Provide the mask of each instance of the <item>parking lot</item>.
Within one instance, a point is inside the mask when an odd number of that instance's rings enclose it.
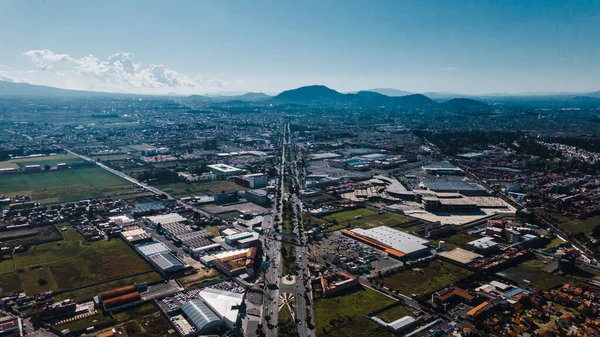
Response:
[[[314,246],[316,247],[317,260],[326,261],[347,271],[354,274],[375,274],[379,271],[383,271],[402,266],[402,262],[390,257],[382,251],[345,236],[338,232],[334,232]]]

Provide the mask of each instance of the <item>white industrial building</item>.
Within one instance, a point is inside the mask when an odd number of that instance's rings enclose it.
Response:
[[[239,306],[244,302],[244,296],[245,295],[228,291],[209,288],[207,288],[199,292],[199,295],[203,300],[219,317],[225,324],[228,329],[233,329],[237,320],[239,313]]]
[[[226,164],[215,164],[211,165],[207,165],[207,168],[214,174],[224,176],[229,176],[238,175],[243,173],[243,170]]]
[[[188,220],[184,217],[183,217],[177,213],[172,213],[168,214],[152,216],[145,217],[145,219],[155,225],[161,224],[162,225],[179,222],[183,222]]]
[[[413,257],[417,255],[427,253],[430,249],[426,244],[430,241],[411,234],[385,226],[380,226],[369,229],[362,229],[358,228],[351,230],[351,232],[370,239],[381,244],[403,253],[409,257]]]
[[[187,319],[197,330],[195,332],[202,334],[218,329],[221,326],[222,322],[215,312],[211,309],[200,299],[194,299],[183,304],[181,308]]]
[[[498,243],[494,241],[493,237],[482,237],[482,238],[472,241],[466,244],[466,247],[471,250],[484,255],[498,251],[500,247],[499,247]]]

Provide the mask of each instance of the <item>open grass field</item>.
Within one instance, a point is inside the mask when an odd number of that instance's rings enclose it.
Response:
[[[440,260],[432,260],[426,267],[407,269],[399,271],[388,277],[384,277],[382,280],[383,285],[393,290],[395,290],[407,296],[412,296],[412,294],[416,294],[420,295],[440,289],[473,274],[468,270]]]
[[[555,237],[547,244],[546,244],[545,248],[551,248],[556,247],[566,242],[557,237]]]
[[[7,243],[13,245],[30,245],[37,244],[42,241],[61,240],[59,239],[63,239],[54,226],[47,225],[49,226],[44,226],[38,227],[13,230],[0,232],[0,242]]]
[[[106,322],[113,320],[110,316],[104,316],[101,312],[97,313],[97,314],[77,320],[57,325],[54,326],[60,330],[69,329],[70,331],[74,331],[90,327]]]
[[[183,182],[167,184],[160,184],[154,186],[178,198],[200,195],[212,195],[224,192],[240,191],[249,189],[236,184],[232,181],[213,181],[209,182],[195,182],[191,183]]]
[[[4,194],[9,196],[19,194],[26,194],[31,196],[34,202],[46,203],[73,201],[85,198],[94,197],[101,197],[114,192],[128,189],[131,187],[131,183],[99,167],[88,167],[82,168],[42,172],[5,175],[0,180],[0,195]]]
[[[336,230],[346,228],[349,224],[351,228],[372,228],[384,225],[387,226],[393,226],[410,221],[412,220],[407,217],[393,213],[385,212],[381,214],[378,214],[372,210],[367,208],[360,208],[353,210],[340,212],[328,215],[321,219],[327,221],[325,222],[337,221],[337,224],[330,227],[329,230]],[[360,217],[357,220],[356,217]]]
[[[432,243],[436,244],[440,241],[444,241],[446,246],[448,250],[451,250],[458,247],[465,248],[467,243],[478,239],[478,237],[472,236],[461,232],[457,232],[452,235],[447,237],[440,238]]]
[[[388,323],[390,323],[402,317],[412,315],[413,311],[410,309],[402,305],[397,305],[378,314],[376,316],[381,319]]]
[[[91,298],[101,292],[118,288],[130,285],[144,283],[144,282],[149,283],[155,282],[164,279],[156,271],[147,273],[118,280],[101,284],[79,289],[73,291],[57,294],[54,296],[57,301],[68,299],[72,299],[76,301],[80,301]]]
[[[366,314],[382,307],[392,304],[395,300],[368,288],[360,286],[342,291],[336,296],[328,298],[317,298],[314,303],[316,324],[316,336],[345,336],[349,337],[376,336],[393,336],[392,333],[366,318]]]
[[[17,159],[0,162],[0,168],[8,168],[12,167],[17,168],[22,168],[28,165],[38,165],[45,166],[43,165],[55,166],[60,163],[66,163],[68,164],[76,162],[83,162],[84,160],[78,157],[68,154],[64,154],[62,155],[57,155],[36,157]]]
[[[157,312],[142,317],[135,320],[130,321],[122,326],[129,337],[175,337],[179,336],[171,325],[163,315]]]
[[[561,229],[570,234],[579,233],[583,233],[587,235],[597,226],[600,225],[600,216],[593,216],[586,219],[569,219],[568,221],[560,223],[559,225]]]
[[[5,260],[0,263],[0,282],[4,293],[15,291],[24,291],[29,294],[34,294],[50,290],[70,289],[75,287],[152,270],[151,266],[135,253],[126,243],[119,239],[113,239],[109,241],[87,242],[74,228],[70,227],[67,231],[61,231],[63,237],[62,241],[47,243],[31,247],[28,251],[15,254],[12,260]],[[11,277],[21,281],[3,282]],[[60,223],[57,227],[64,225]]]

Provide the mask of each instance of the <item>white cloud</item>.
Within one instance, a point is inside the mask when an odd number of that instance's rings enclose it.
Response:
[[[10,82],[15,83],[25,83],[27,82],[23,79],[17,77],[11,76],[7,74],[0,71],[0,81]],[[1,66],[0,68],[1,70]]]
[[[22,54],[28,56],[36,67],[43,72],[52,74],[54,78],[45,80],[56,84],[43,83],[47,85],[68,86],[75,89],[111,91],[115,90],[131,92],[161,92],[166,90],[178,92],[209,91],[215,89],[223,89],[242,82],[236,81],[230,82],[217,79],[204,81],[198,76],[193,78],[160,64],[152,64],[147,67],[143,67],[135,61],[134,54],[126,52],[118,52],[110,56],[104,61],[93,55],[78,58],[67,54],[59,54],[49,50],[31,50]]]

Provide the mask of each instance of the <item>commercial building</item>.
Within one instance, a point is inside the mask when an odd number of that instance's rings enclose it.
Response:
[[[169,252],[164,252],[149,256],[149,261],[159,272],[163,277],[167,277],[180,271],[185,270],[186,266],[183,261],[178,258]]]
[[[441,258],[464,266],[468,265],[474,261],[483,257],[483,256],[473,252],[458,247],[450,251],[442,252],[436,255]]]
[[[266,174],[262,173],[254,173],[256,174],[251,174],[235,177],[235,182],[239,185],[245,187],[256,189],[266,187],[268,184],[268,178]]]
[[[171,250],[171,249],[163,243],[161,242],[154,241],[148,243],[136,245],[135,248],[145,259],[148,259],[151,255],[163,253],[172,251]]]
[[[101,303],[104,310],[112,311],[115,310],[120,310],[136,305],[142,301],[140,293],[138,287],[134,286],[128,286],[100,293],[95,299],[95,301]],[[144,290],[148,287],[145,284],[138,286]]]
[[[359,285],[359,280],[358,278],[343,272],[337,272],[324,275],[320,278],[323,291],[323,296],[325,297],[333,295],[340,291]]]
[[[210,288],[206,288],[199,292],[199,295],[207,306],[211,308],[214,313],[221,319],[228,329],[232,330],[239,318],[239,310],[244,301],[244,294]]]
[[[15,337],[19,336],[23,336],[23,327],[21,318],[16,318],[9,316],[4,317],[0,318],[0,336]]]
[[[172,223],[180,222],[184,222],[188,220],[177,213],[172,213],[168,214],[144,217],[149,222],[154,225],[164,225]]]
[[[463,175],[464,171],[458,167],[446,161],[421,166],[425,174],[434,175]]]
[[[386,226],[380,226],[369,229],[362,229],[358,228],[350,230],[342,230],[341,232],[346,235],[383,250],[390,255],[399,259],[412,259],[422,257],[428,255],[430,249],[425,245],[430,241]]]
[[[143,242],[152,241],[152,236],[139,226],[129,226],[123,228],[120,234],[123,239],[124,240],[132,244],[138,244]]]
[[[200,299],[194,299],[183,304],[181,308],[186,318],[196,329],[196,334],[205,334],[219,328],[222,323],[221,319]]]
[[[233,247],[240,248],[247,248],[256,245],[259,241],[259,234],[255,232],[243,232],[231,235],[225,237],[225,242],[229,245]]]
[[[245,191],[245,198],[249,201],[259,205],[264,205],[268,204],[269,200],[267,195],[267,191],[263,189],[255,189],[257,190],[253,190]]]
[[[221,176],[232,176],[239,175],[243,173],[243,170],[226,164],[214,164],[212,165],[207,165],[207,167],[211,172],[212,173]]]
[[[480,185],[466,181],[460,180],[456,181],[448,180],[442,180],[434,179],[432,180],[428,180],[422,183],[428,190],[440,193],[459,193],[463,195],[470,196],[483,196],[488,195],[487,191]]]
[[[237,276],[245,274],[252,276],[257,265],[256,260],[258,257],[258,251],[256,247],[240,249],[237,250],[221,252],[215,254],[205,255],[200,257],[200,260],[203,264],[214,267],[226,274],[232,276]]]
[[[489,237],[484,237],[479,239],[472,241],[466,244],[466,247],[471,250],[484,255],[487,255],[498,251],[500,247],[497,242],[495,242],[493,238]]]

